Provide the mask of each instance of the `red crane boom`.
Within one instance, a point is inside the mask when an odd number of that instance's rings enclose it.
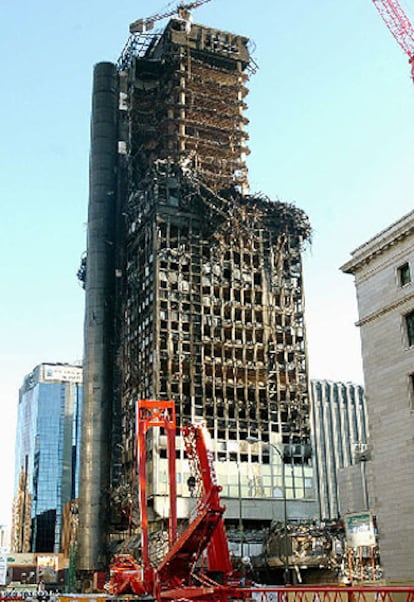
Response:
[[[227,601],[234,587],[230,582],[234,576],[223,519],[225,508],[220,501],[220,490],[213,463],[214,458],[208,431],[203,424],[189,424],[181,429],[189,462],[194,472],[194,482],[201,495],[197,503],[195,515],[183,533],[177,538],[176,480],[175,465],[176,453],[175,449],[176,421],[174,401],[138,400],[136,418],[137,449],[142,566],[129,554],[116,555],[110,567],[109,593],[115,595],[126,593],[143,594],[152,594],[158,602],[179,598],[193,599],[198,598]],[[170,512],[169,523],[169,550],[158,567],[152,566],[149,554],[149,529],[147,508],[146,433],[152,427],[162,427],[167,437]],[[205,550],[207,554],[207,571],[197,571],[197,564]]]
[[[409,18],[397,0],[373,0],[374,5],[391,33],[397,42],[409,58],[409,62],[411,65],[411,75],[414,81],[414,28]]]

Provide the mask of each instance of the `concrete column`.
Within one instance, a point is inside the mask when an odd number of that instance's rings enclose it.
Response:
[[[79,506],[78,557],[78,569],[85,571],[96,571],[106,567],[106,540],[109,504],[108,500],[110,448],[110,422],[113,391],[113,333],[115,226],[115,213],[117,182],[118,100],[118,78],[115,66],[111,63],[100,63],[95,65],[92,104],[90,170],[90,190],[88,214],[88,225],[85,320],[84,325],[84,392],[82,421],[81,476]]]

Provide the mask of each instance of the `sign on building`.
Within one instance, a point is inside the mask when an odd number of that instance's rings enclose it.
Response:
[[[371,546],[375,546],[376,542],[374,526],[371,513],[367,512],[363,512],[359,513],[345,514],[345,523],[346,539],[348,547]]]
[[[37,556],[37,581],[39,582],[43,581],[45,583],[56,583],[58,579],[58,557],[50,555],[51,556]]]
[[[51,381],[58,381],[74,383],[82,383],[82,368],[80,367],[69,365],[51,365],[46,364],[42,365],[43,372],[42,379],[44,382]]]

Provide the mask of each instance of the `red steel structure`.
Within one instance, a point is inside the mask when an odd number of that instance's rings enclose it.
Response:
[[[171,548],[175,542],[177,533],[176,490],[176,473],[175,450],[176,420],[175,406],[173,401],[162,401],[140,400],[137,402],[136,421],[138,473],[139,504],[141,535],[143,574],[144,583],[149,585],[154,583],[154,570],[151,566],[149,552],[148,518],[147,505],[146,444],[146,435],[149,429],[155,427],[163,427],[167,437],[167,453],[168,463],[170,508],[168,530],[169,547]]]
[[[139,400],[136,406],[136,446],[140,520],[141,532],[141,548],[142,566],[129,554],[116,555],[110,567],[110,580],[108,586],[108,590],[111,595],[119,595],[125,593],[141,594],[152,591],[155,586],[156,577],[155,570],[151,565],[149,553],[149,543],[147,497],[146,450],[146,435],[149,429],[155,427],[164,428],[167,438],[167,449],[169,480],[169,489],[170,509],[168,527],[168,536],[170,549],[174,546],[177,534],[176,489],[175,441],[176,429],[176,417],[174,401],[165,401]]]
[[[195,481],[201,494],[197,504],[195,516],[184,533],[177,537],[176,484],[175,452],[176,418],[174,401],[139,400],[136,407],[137,461],[140,513],[142,566],[132,557],[126,554],[116,556],[110,570],[109,592],[114,595],[125,593],[141,594],[146,593],[152,594],[157,600],[183,598],[228,596],[233,589],[230,584],[234,571],[231,563],[223,516],[225,509],[220,502],[220,491],[213,463],[213,455],[209,434],[205,426],[189,424],[182,429],[187,457],[193,470]],[[162,427],[167,435],[167,448],[170,510],[169,517],[169,551],[158,567],[153,567],[150,562],[147,502],[146,445],[146,433],[153,427]],[[205,549],[207,554],[207,570],[199,571],[196,567]]]
[[[189,424],[184,427],[183,432],[186,454],[196,480],[202,487],[203,494],[198,503],[197,514],[201,517],[207,510],[210,514],[210,521],[214,527],[207,543],[208,570],[217,574],[222,574],[227,580],[233,572],[228,546],[227,537],[225,531],[223,515],[225,507],[221,505],[219,495],[222,489],[218,482],[214,466],[214,458],[209,433],[205,425],[197,425]]]
[[[188,424],[181,429],[187,457],[194,477],[193,483],[199,494],[195,515],[184,532],[177,537],[175,450],[176,422],[174,402],[168,401],[138,400],[136,408],[137,458],[141,526],[142,566],[131,556],[123,555],[116,557],[111,567],[111,579],[108,587],[112,602],[117,595],[133,593],[137,596],[151,597],[156,602],[322,602],[414,602],[414,587],[358,586],[319,585],[313,586],[262,586],[250,583],[242,586],[241,576],[232,566],[224,524],[223,514],[226,508],[220,504],[220,488],[214,467],[210,435],[203,424]],[[146,470],[146,433],[152,427],[162,427],[167,437],[170,505],[169,528],[169,550],[158,567],[151,566],[149,551]],[[206,567],[201,566],[204,550],[206,554]]]
[[[347,587],[334,585],[326,586],[316,586],[293,586],[285,587],[281,586],[263,587],[259,586],[242,588],[222,588],[221,594],[217,587],[214,596],[212,587],[199,588],[193,590],[192,594],[199,594],[198,601],[203,602],[210,600],[216,602],[227,602],[231,596],[232,601],[249,602],[374,602],[414,602],[414,587],[369,586],[355,587]],[[0,594],[0,601],[15,602],[19,600],[26,600],[25,592],[14,592],[3,590]],[[81,602],[89,602],[90,597],[80,594],[76,597]],[[187,590],[185,602],[195,599],[195,596],[191,596],[191,592]],[[159,600],[168,600],[173,599],[161,593]],[[69,597],[63,594],[59,597],[65,602],[69,602]],[[107,602],[119,602],[116,598],[110,597]],[[129,598],[122,598],[123,601]]]
[[[411,66],[411,76],[414,81],[414,28],[408,16],[402,8],[398,0],[373,0],[374,5],[391,33],[397,42],[409,58],[409,62]]]
[[[171,594],[175,599],[177,590],[186,595],[187,589],[195,581],[212,583],[210,576],[219,577],[222,583],[227,583],[233,572],[224,525],[223,514],[226,508],[221,505],[219,494],[221,488],[218,484],[213,463],[213,455],[211,449],[209,435],[204,425],[189,424],[183,428],[183,436],[185,444],[187,457],[192,465],[196,480],[201,488],[202,494],[198,501],[195,517],[185,531],[169,551],[157,570],[157,574],[160,588],[166,598],[167,590],[175,590]],[[196,572],[196,564],[205,549],[207,553],[207,572]]]

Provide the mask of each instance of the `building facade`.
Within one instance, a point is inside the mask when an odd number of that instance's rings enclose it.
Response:
[[[173,18],[161,35],[132,36],[118,64],[102,63],[95,66],[91,139],[91,185],[89,202],[87,259],[81,270],[86,292],[85,331],[85,393],[83,431],[83,466],[79,533],[80,569],[93,571],[105,566],[106,541],[129,537],[135,504],[135,403],[137,399],[174,399],[179,422],[205,420],[214,441],[216,466],[227,506],[226,517],[231,522],[282,518],[284,491],[288,497],[291,517],[298,519],[315,515],[315,496],[310,440],[310,409],[303,302],[302,250],[311,233],[307,216],[295,206],[248,194],[246,159],[248,153],[245,111],[246,84],[251,66],[246,38]],[[149,432],[147,483],[154,520],[163,521],[168,513],[166,444],[163,434]],[[180,440],[177,436],[178,518],[188,517],[190,495],[186,485],[189,474]],[[250,445],[249,436],[258,441]]]
[[[312,417],[312,435],[316,478],[321,520],[334,520],[346,512],[366,510],[367,505],[365,487],[365,465],[361,464],[362,454],[368,450],[368,428],[366,407],[363,386],[348,382],[335,382],[327,380],[311,380]],[[341,477],[349,476],[351,472],[356,472],[356,477],[359,500],[347,503],[341,493]],[[349,496],[351,487],[349,485],[345,493]]]
[[[82,399],[82,368],[76,365],[42,363],[26,376],[19,393],[15,456],[15,487],[13,509],[11,546],[12,552],[60,552],[62,547],[63,517],[65,506],[78,497],[80,461],[79,463]]]
[[[0,525],[0,549],[1,551],[10,549],[10,526],[4,525]]]
[[[395,582],[412,581],[414,526],[412,519],[414,508],[412,489],[414,474],[414,297],[414,212],[411,212],[354,251],[351,260],[341,267],[343,271],[354,276],[358,302],[365,387],[370,430],[370,441],[372,480],[371,502],[377,515],[379,540],[384,575],[387,580]]]

